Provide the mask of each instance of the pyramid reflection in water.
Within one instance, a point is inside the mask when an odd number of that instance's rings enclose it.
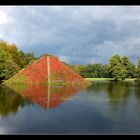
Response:
[[[81,85],[74,86],[70,85],[65,86],[61,85],[61,86],[39,85],[28,85],[28,87],[25,87],[14,85],[13,86],[9,88],[13,89],[16,93],[18,93],[23,97],[28,99],[32,102],[41,106],[46,109],[49,109],[57,107],[58,105],[67,100],[71,97],[78,93],[83,89],[86,87]]]

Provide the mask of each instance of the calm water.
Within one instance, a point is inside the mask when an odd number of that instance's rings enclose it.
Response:
[[[120,82],[94,82],[92,86],[87,87],[73,86],[62,86],[48,87],[44,85],[37,85],[26,87],[21,86],[8,88],[8,87],[1,85],[0,88],[0,133],[49,133],[47,134],[54,133],[140,133],[140,85],[134,82],[133,83],[129,82],[128,83]]]

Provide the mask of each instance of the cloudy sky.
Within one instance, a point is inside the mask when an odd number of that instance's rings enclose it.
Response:
[[[74,64],[97,63],[107,63],[110,57],[114,54],[126,55],[129,56],[131,61],[135,63],[140,57],[140,6],[4,6],[0,6],[0,39],[16,44],[20,50],[27,52],[34,52],[36,56],[38,56],[43,53],[48,53],[59,56],[61,60]]]

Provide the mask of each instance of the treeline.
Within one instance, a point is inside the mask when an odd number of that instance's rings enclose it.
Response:
[[[26,53],[22,51],[19,51],[16,45],[14,44],[10,44],[4,41],[0,41],[0,81],[9,79],[11,77],[15,74],[20,70],[25,67],[30,63],[37,59],[34,55],[33,53]]]
[[[138,64],[137,66],[132,63],[127,56],[122,56],[122,57],[118,55],[115,55],[111,57],[108,64],[102,65],[104,64],[97,64],[77,65],[71,65],[64,62],[66,64],[72,68],[75,71],[85,78],[114,78],[114,80],[123,80],[127,78],[136,78],[140,79],[140,59],[138,60]],[[22,51],[18,50],[17,46],[14,44],[10,44],[4,41],[0,41],[0,82],[8,79],[14,75],[20,70],[24,68],[28,65],[33,62],[37,59],[33,53],[26,53]],[[40,57],[44,55],[46,54],[42,54]]]
[[[115,55],[111,57],[108,64],[102,65],[104,64],[95,64],[79,65],[71,65],[71,68],[82,76],[82,77],[87,78],[114,78],[114,80],[125,80],[127,78],[140,78],[140,60],[138,60],[138,66],[134,65],[129,59],[127,56],[122,56],[122,57],[118,55]]]

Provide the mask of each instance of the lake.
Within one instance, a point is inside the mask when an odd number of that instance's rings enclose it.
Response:
[[[135,82],[124,82],[102,81],[98,81],[87,87],[80,86],[57,86],[35,85],[30,86],[26,87],[22,86],[17,86],[7,87],[3,85],[0,85],[0,134],[19,134],[23,133],[60,134],[101,134],[108,133],[106,134],[126,133],[133,134],[140,133],[140,85]]]

